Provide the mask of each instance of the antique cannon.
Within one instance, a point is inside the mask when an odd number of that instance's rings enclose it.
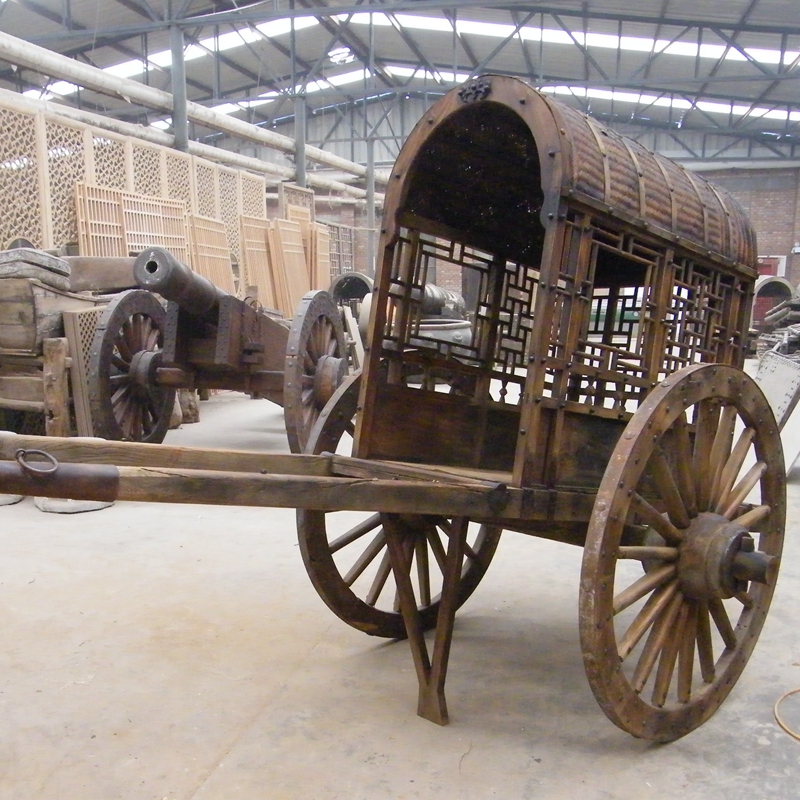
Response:
[[[327,605],[347,623],[371,635],[409,638],[419,683],[419,714],[440,724],[447,721],[444,686],[456,611],[482,581],[504,529],[584,548],[578,596],[581,647],[589,684],[607,717],[634,736],[671,741],[695,729],[719,707],[744,669],[767,614],[776,581],[785,527],[785,474],[778,426],[761,389],[742,371],[756,270],[755,235],[742,210],[726,191],[515,79],[487,75],[448,93],[423,116],[402,149],[387,192],[363,373],[342,382],[316,419],[303,455],[225,452],[0,435],[0,492],[88,498],[297,507],[300,550],[313,584]],[[424,331],[422,301],[433,270],[461,283],[472,325],[467,340],[445,341]],[[182,368],[171,352],[154,371]],[[432,653],[423,636],[435,627]]]
[[[89,385],[90,410],[96,435],[106,438],[158,443],[164,439],[177,388],[203,389],[226,388],[269,399],[284,407],[287,432],[291,448],[298,453],[304,448],[310,428],[346,373],[345,340],[339,311],[326,291],[311,292],[304,297],[292,322],[258,309],[217,287],[160,248],[149,248],[137,257],[133,266],[134,279],[141,289],[124,292],[110,303],[99,322],[91,349]],[[165,309],[155,295],[168,301]]]

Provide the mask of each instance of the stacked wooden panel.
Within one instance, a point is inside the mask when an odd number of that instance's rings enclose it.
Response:
[[[152,197],[127,192],[123,192],[121,198],[126,246],[126,254],[138,253],[150,246],[158,246],[167,250],[184,263],[190,263],[190,255],[186,207],[183,201]]]
[[[122,190],[93,186],[78,181],[75,186],[78,239],[80,252],[84,255],[102,257],[118,257],[127,255],[122,207]]]
[[[321,223],[314,223],[312,227],[311,243],[310,276],[312,289],[323,289],[327,290],[331,282],[331,267],[330,248],[331,238],[328,226]]]
[[[270,254],[276,283],[282,284],[280,301],[278,307],[286,316],[291,316],[304,294],[311,289],[300,224],[289,220],[278,219],[273,222],[270,239]]]
[[[271,308],[278,308],[275,280],[273,276],[268,241],[270,225],[269,220],[243,215],[240,218],[240,230],[241,252],[240,273],[241,293],[243,297],[254,294],[261,305]]]
[[[196,272],[212,281],[216,286],[231,294],[237,294],[231,262],[231,257],[225,224],[220,220],[190,213],[189,220],[191,251],[191,266]]]

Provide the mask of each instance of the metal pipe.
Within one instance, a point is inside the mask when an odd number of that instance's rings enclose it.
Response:
[[[57,77],[100,92],[120,97],[128,102],[138,102],[145,106],[171,112],[173,108],[173,99],[171,94],[129,79],[113,75],[99,69],[53,52],[0,31],[0,57],[10,62],[53,77]],[[192,121],[246,140],[257,142],[287,153],[295,153],[295,143],[293,139],[224,114],[212,110],[192,101],[187,101],[187,117]],[[307,158],[330,167],[362,177],[366,176],[366,167],[312,146],[306,146]],[[382,172],[375,177],[385,183],[389,182],[389,172]]]
[[[187,93],[184,56],[184,39],[183,30],[174,24],[170,29],[171,61],[171,85],[173,101],[172,116],[172,124],[174,135],[174,148],[184,152],[188,150],[188,138]]]
[[[305,188],[307,184],[306,167],[306,96],[301,94],[295,96],[294,100],[295,132],[295,172],[296,176],[295,181],[298,186]]]
[[[166,147],[174,147],[174,136],[154,128],[128,123],[48,101],[26,97],[15,92],[0,88],[0,105],[24,113],[43,112],[64,117],[85,124]],[[273,177],[277,180],[292,180],[295,173],[294,169],[197,142],[188,141],[188,153],[193,155]],[[307,176],[308,184],[335,191],[340,191],[359,199],[366,198],[366,190],[309,172]]]

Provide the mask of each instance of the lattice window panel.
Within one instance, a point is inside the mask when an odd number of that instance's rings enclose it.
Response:
[[[239,173],[241,189],[241,214],[256,218],[266,219],[266,182],[264,178],[244,172]]]
[[[126,189],[126,174],[125,141],[98,134],[94,134],[92,138],[92,145],[94,161],[94,185],[99,186],[120,189]]]
[[[191,267],[197,272],[210,280],[221,289],[232,294],[236,294],[230,254],[225,226],[221,220],[190,214]]]
[[[143,145],[133,141],[132,148],[133,192],[154,197],[163,197],[165,193],[162,185],[161,162],[159,149]]]
[[[46,124],[46,142],[48,158],[49,201],[48,213],[51,221],[51,244],[57,247],[70,242],[78,242],[78,236],[74,189],[75,182],[85,180],[86,160],[83,129],[61,124],[47,119]]]
[[[216,165],[194,158],[195,183],[194,194],[195,200],[193,211],[201,216],[219,219],[219,203],[218,170]]]
[[[82,255],[100,257],[119,257],[127,255],[122,208],[122,192],[118,189],[88,185],[78,182],[75,186],[79,250]]]
[[[354,271],[354,250],[355,232],[353,228],[337,224],[328,223],[330,234],[330,250],[331,272],[332,278],[340,274]]]
[[[186,208],[182,201],[163,198],[152,198],[126,192],[122,196],[122,209],[125,233],[126,250],[128,254],[138,253],[150,246],[163,247],[185,264],[190,264],[190,254]]]
[[[410,230],[401,236],[394,253],[389,290],[389,300],[383,346],[386,351],[403,354],[402,359],[412,371],[421,369],[423,376],[421,388],[433,390],[443,368],[452,373],[463,373],[466,380],[459,391],[486,395],[498,402],[515,405],[520,402],[526,371],[526,355],[533,326],[533,310],[539,279],[538,271],[529,266],[505,260],[457,241],[421,236]],[[424,289],[437,261],[461,268],[464,282],[472,286],[472,307],[468,307],[473,322],[469,336],[461,341],[443,341],[426,327],[422,304]],[[406,372],[390,371],[390,381],[405,380]]]
[[[287,210],[288,206],[295,206],[309,209],[311,222],[315,222],[315,213],[314,194],[313,190],[300,187],[293,184],[283,182],[279,184],[279,213],[282,218],[288,219]]]
[[[191,157],[171,151],[164,151],[166,186],[166,196],[171,199],[180,200],[184,202],[186,208],[190,210],[192,203],[192,189],[191,182],[192,168]]]
[[[698,362],[739,363],[744,335],[737,311],[742,305],[747,291],[741,279],[695,263],[689,259],[683,259],[676,263],[671,297],[665,317],[667,333],[662,372],[668,374],[687,365]]]
[[[225,224],[228,245],[233,258],[237,263],[240,259],[239,224],[239,198],[238,171],[219,167],[218,179],[219,183],[220,217]]]
[[[70,377],[77,432],[79,436],[94,436],[89,403],[88,392],[89,362],[92,343],[99,320],[105,310],[104,305],[80,311],[63,311],[64,328],[72,361],[70,369]]]
[[[34,116],[0,108],[0,194],[3,204],[3,209],[0,215],[0,245],[18,237],[24,237],[37,247],[44,247],[41,214],[41,202],[39,186],[39,163],[36,144],[36,120]]]

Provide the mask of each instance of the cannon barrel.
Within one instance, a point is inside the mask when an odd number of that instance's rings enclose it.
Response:
[[[194,272],[168,252],[162,248],[152,247],[141,252],[134,263],[134,277],[140,288],[156,292],[166,299],[178,303],[182,309],[193,315],[202,316],[214,310],[222,298],[227,296],[226,292],[216,286],[206,278]]]

